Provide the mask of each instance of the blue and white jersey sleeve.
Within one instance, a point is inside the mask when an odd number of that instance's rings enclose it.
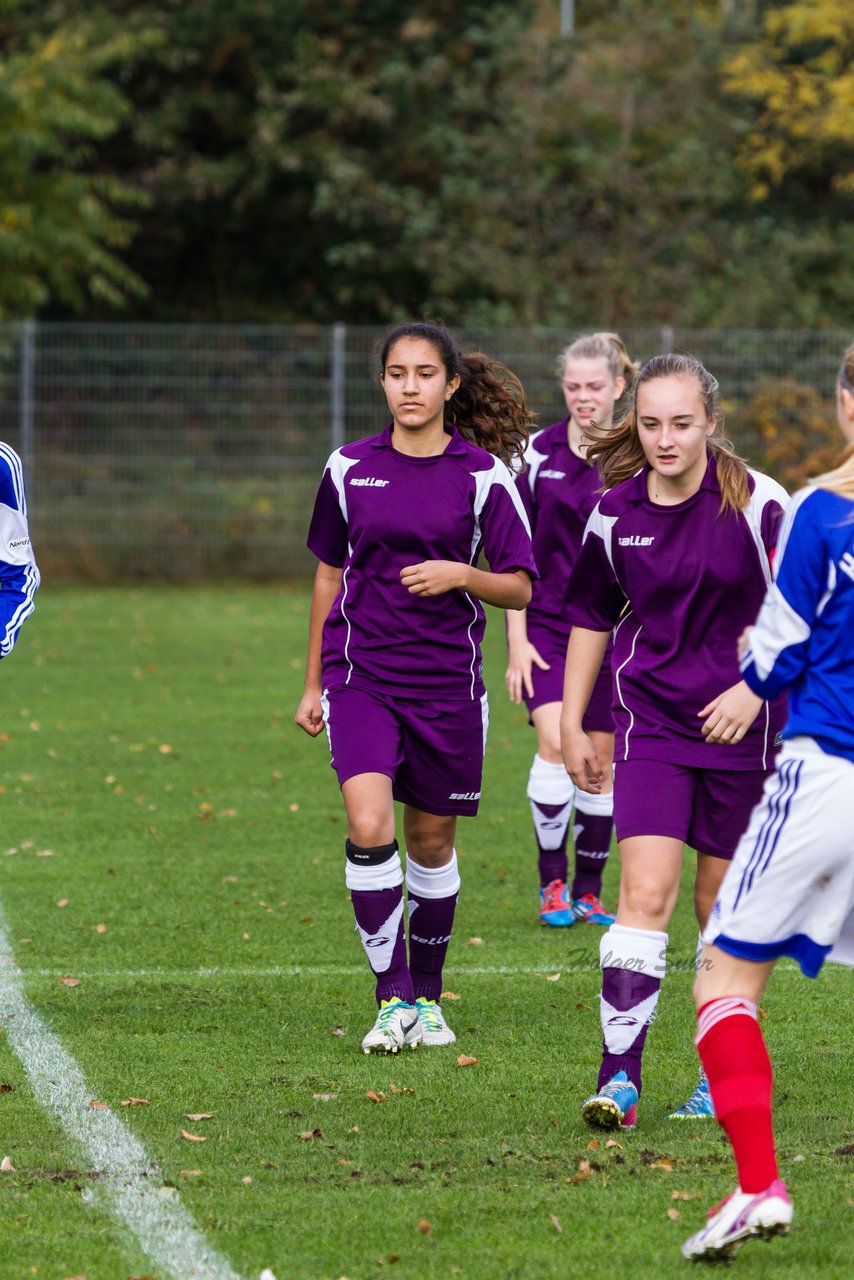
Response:
[[[748,631],[748,646],[740,662],[742,675],[753,691],[768,700],[797,684],[820,655],[816,641],[830,619],[839,601],[839,589],[846,573],[844,548],[833,545],[840,540],[834,535],[845,528],[833,519],[839,501],[834,495],[810,487],[796,494],[787,513],[778,543],[774,580],[768,590],[754,627]],[[845,648],[850,671],[854,662],[854,638],[840,633],[834,639]],[[849,540],[854,534],[854,524],[849,525]]]
[[[26,500],[22,469],[19,457],[10,446],[0,443],[0,658],[5,657],[11,652],[23,623],[34,609],[34,598],[41,578],[35,563],[28,530]]]

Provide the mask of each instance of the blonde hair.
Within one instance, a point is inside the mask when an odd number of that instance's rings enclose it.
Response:
[[[835,468],[809,482],[816,487],[832,491],[846,498],[854,499],[854,444],[845,450]],[[854,384],[854,343],[845,351],[838,381],[843,386],[843,376],[850,394],[850,389]]]
[[[563,380],[569,360],[577,358],[604,359],[611,375],[615,380],[620,377],[624,378],[626,392],[630,389],[639,368],[639,362],[633,362],[630,358],[624,343],[617,333],[605,332],[598,332],[579,336],[563,350],[558,358],[557,373],[559,378]]]
[[[715,457],[717,477],[721,492],[721,512],[745,510],[750,498],[747,464],[736,454],[732,444],[717,430],[722,422],[718,393],[720,387],[717,380],[694,356],[672,353],[653,356],[643,364],[631,390],[629,403],[623,415],[610,432],[594,439],[587,452],[588,460],[597,462],[606,487],[611,487],[636,474],[647,461],[639,436],[637,417],[637,391],[644,383],[670,376],[693,378],[697,383],[707,418],[716,420],[715,432],[706,439],[706,448]]]

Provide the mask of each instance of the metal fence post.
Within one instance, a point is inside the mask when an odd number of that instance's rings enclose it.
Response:
[[[34,466],[34,417],[35,399],[34,376],[35,372],[36,326],[34,320],[24,320],[21,326],[19,361],[19,413],[20,447],[24,475],[28,490],[32,491],[32,481]]]
[[[342,447],[346,438],[346,342],[347,326],[343,323],[337,323],[332,326],[330,391],[331,401],[330,444],[332,450]]]

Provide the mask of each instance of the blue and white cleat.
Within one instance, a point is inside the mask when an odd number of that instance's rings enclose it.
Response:
[[[572,900],[573,915],[578,922],[605,927],[609,927],[615,923],[616,916],[607,910],[599,897],[592,893],[587,893]]]
[[[567,886],[562,880],[554,880],[540,889],[540,902],[539,917],[540,923],[553,927],[571,927],[575,921],[572,903]]]
[[[707,1225],[686,1241],[681,1248],[682,1255],[689,1260],[730,1260],[747,1240],[757,1237],[768,1240],[775,1236],[787,1233],[793,1217],[793,1208],[785,1182],[776,1179],[765,1191],[758,1193],[743,1193],[738,1189],[709,1211]]]
[[[422,1043],[423,1035],[422,1027],[417,1007],[396,997],[389,1000],[382,1000],[375,1024],[362,1040],[362,1048],[365,1054],[373,1053],[394,1054],[404,1047],[415,1048]]]
[[[628,1129],[635,1128],[638,1091],[635,1085],[629,1080],[626,1072],[620,1071],[594,1095],[588,1098],[582,1106],[582,1117],[590,1127],[604,1129]]]
[[[702,1119],[715,1119],[714,1107],[710,1092],[709,1085],[705,1072],[701,1071],[700,1077],[697,1085],[685,1103],[665,1118],[669,1120]]]

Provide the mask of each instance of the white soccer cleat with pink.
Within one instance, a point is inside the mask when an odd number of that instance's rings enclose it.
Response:
[[[765,1191],[758,1193],[743,1193],[738,1189],[710,1211],[706,1226],[686,1241],[680,1249],[687,1260],[730,1260],[746,1240],[758,1237],[768,1240],[775,1235],[787,1233],[793,1217],[793,1207],[784,1181],[777,1179]]]

